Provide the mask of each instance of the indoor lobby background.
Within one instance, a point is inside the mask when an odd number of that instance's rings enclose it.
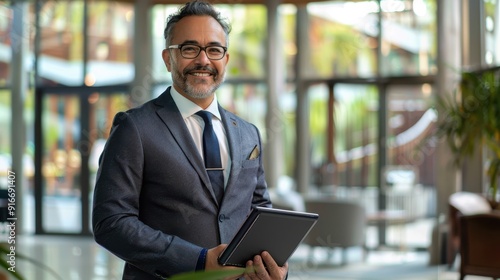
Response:
[[[486,184],[483,156],[479,152],[457,169],[452,164],[452,155],[444,141],[434,135],[439,115],[435,102],[437,96],[451,96],[456,92],[461,72],[497,68],[500,63],[500,0],[387,0],[353,1],[263,0],[212,1],[232,23],[228,53],[232,54],[225,83],[217,92],[218,100],[225,107],[258,126],[265,141],[265,160],[266,176],[276,207],[305,211],[305,200],[316,197],[359,202],[366,212],[366,258],[358,250],[350,255],[354,265],[376,261],[377,252],[392,256],[386,263],[417,260],[423,269],[443,264],[444,242],[439,231],[446,221],[449,196],[458,191],[486,193]],[[93,244],[90,222],[93,190],[99,156],[110,131],[113,116],[159,95],[172,82],[161,58],[165,20],[183,2],[175,0],[71,1],[36,1],[0,1],[0,123],[0,189],[12,188],[11,176],[15,175],[16,211],[19,250],[36,257],[67,279],[120,279],[121,262]],[[304,271],[321,269],[301,265],[309,251],[306,245],[300,247],[293,259],[301,270],[300,279],[315,279]],[[33,279],[56,279],[28,263],[20,271]],[[91,257],[84,262],[69,260],[83,255]],[[90,270],[71,268],[88,262]],[[428,279],[446,277],[435,270]],[[344,279],[325,274],[316,279]],[[381,220],[379,213],[396,214]],[[346,267],[334,265],[330,272]],[[443,269],[456,272],[457,266]]]

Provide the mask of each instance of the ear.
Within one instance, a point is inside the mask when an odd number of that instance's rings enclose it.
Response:
[[[162,52],[162,57],[165,64],[167,68],[168,72],[171,72],[170,54],[170,53],[169,49],[164,49]]]

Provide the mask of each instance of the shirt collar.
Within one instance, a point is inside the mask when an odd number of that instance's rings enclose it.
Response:
[[[218,104],[216,95],[214,93],[214,98],[211,104],[205,109],[203,109],[199,106],[183,96],[171,85],[170,90],[171,95],[179,110],[183,118],[186,119],[201,110],[209,111],[221,121],[221,116],[218,108]]]

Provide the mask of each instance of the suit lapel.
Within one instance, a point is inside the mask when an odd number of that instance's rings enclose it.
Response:
[[[219,105],[219,111],[221,115],[224,128],[225,128],[228,142],[231,160],[231,168],[230,173],[225,192],[229,191],[232,185],[234,185],[234,178],[238,178],[238,175],[241,169],[240,165],[242,161],[242,152],[240,144],[242,140],[240,133],[240,129],[238,121],[229,114]]]
[[[156,113],[160,117],[171,133],[171,134],[185,155],[204,183],[205,187],[210,191],[214,200],[216,200],[208,175],[205,169],[203,161],[196,147],[180,113],[173,99],[170,94],[170,86],[162,95],[158,97],[155,103],[158,107]]]

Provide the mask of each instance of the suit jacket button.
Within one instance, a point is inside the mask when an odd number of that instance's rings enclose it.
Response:
[[[219,217],[219,222],[221,222],[221,223],[225,220],[229,220],[229,217],[227,217],[223,214],[220,214]]]

